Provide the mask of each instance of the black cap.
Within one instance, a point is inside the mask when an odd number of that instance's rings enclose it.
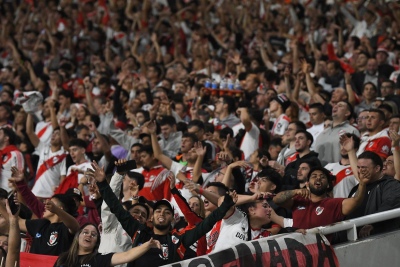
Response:
[[[80,201],[83,201],[83,199],[81,191],[77,188],[70,188],[65,192],[65,196],[66,195],[73,197],[77,197]]]
[[[127,171],[127,176],[132,179],[136,179],[137,183],[138,187],[139,185],[139,190],[141,190],[144,186],[144,176],[140,173],[133,171],[129,171],[128,173]]]
[[[138,200],[138,202],[142,204],[146,204],[152,208],[154,209],[155,202],[147,200],[144,196],[140,196]]]
[[[168,209],[170,209],[172,213],[174,213],[174,209],[172,205],[168,200],[164,199],[158,201],[154,204],[153,209],[156,210],[159,206],[164,205],[168,207]]]

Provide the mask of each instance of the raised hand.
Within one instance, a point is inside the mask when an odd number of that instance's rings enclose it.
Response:
[[[100,168],[98,164],[94,161],[93,161],[91,165],[92,169],[88,169],[87,172],[87,176],[91,178],[96,180],[97,182],[101,182],[105,180],[106,176],[105,173],[104,168]]]
[[[151,134],[155,134],[157,129],[157,128],[156,124],[154,120],[150,121],[149,121],[144,124],[144,128],[145,127],[147,128],[149,133]]]
[[[192,192],[199,193],[200,191],[200,185],[197,184],[192,181],[188,182],[190,183],[185,184],[185,186],[184,187],[190,191]]]
[[[45,204],[45,209],[53,213],[57,213],[58,210],[60,208],[56,206],[51,200],[47,200]]]
[[[392,141],[392,147],[399,146],[400,144],[400,136],[396,131],[392,130],[390,130],[389,133],[389,135]]]
[[[11,201],[14,201],[14,205],[18,206],[17,207],[17,209],[15,213],[13,214],[12,210],[11,212],[10,204],[8,199],[6,199],[6,210],[8,214],[9,217],[13,217],[17,218],[19,214],[20,210],[20,204],[17,200],[16,193],[14,195],[14,199]]]
[[[242,167],[245,168],[251,167],[248,162],[244,161],[237,161],[232,163],[227,167],[232,168]]]
[[[176,188],[175,187],[176,179],[174,174],[171,172],[170,171],[167,177],[170,182],[170,189]]]
[[[98,199],[102,196],[101,195],[99,191],[98,187],[96,183],[93,183],[89,185],[89,192],[92,199]]]
[[[14,179],[15,182],[19,182],[24,181],[25,177],[24,173],[21,169],[20,171],[16,166],[12,166],[11,169],[11,178]]]
[[[204,157],[206,153],[206,149],[205,145],[203,148],[202,142],[198,141],[200,142],[195,143],[194,146],[195,151],[198,156],[200,157],[200,156]]]
[[[309,189],[308,188],[304,188],[302,189],[295,189],[294,192],[295,190],[295,195],[297,195],[307,199],[311,197],[311,194]]]
[[[308,63],[307,63],[306,59],[302,58],[301,60],[300,58],[301,67],[301,71],[306,74],[309,73],[308,67]]]
[[[340,143],[347,152],[354,150],[354,142],[352,137],[348,137],[346,134],[342,134],[339,139]]]

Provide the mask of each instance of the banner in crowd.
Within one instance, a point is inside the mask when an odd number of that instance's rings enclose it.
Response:
[[[193,267],[197,266],[212,267],[237,267],[252,266],[256,267],[271,266],[280,266],[335,267],[339,265],[336,255],[328,240],[323,236],[319,234],[308,234],[304,235],[300,233],[293,233],[259,239],[254,241],[246,242],[237,245],[231,248],[215,253],[179,262],[169,265],[164,265],[171,267]]]
[[[38,267],[36,266],[45,267],[53,267],[58,257],[59,256],[52,256],[36,254],[33,254],[25,252],[21,252],[20,255],[20,267]]]

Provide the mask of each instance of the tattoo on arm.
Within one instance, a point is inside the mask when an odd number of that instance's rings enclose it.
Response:
[[[274,202],[277,204],[281,204],[292,198],[294,195],[295,190],[289,190],[282,192],[277,195],[274,199]]]

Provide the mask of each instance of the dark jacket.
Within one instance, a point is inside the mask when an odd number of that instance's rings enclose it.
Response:
[[[372,214],[393,209],[400,208],[400,182],[392,177],[388,176],[384,176],[379,180],[371,184],[367,184],[367,195],[364,200],[362,205],[359,206],[353,213],[346,217],[346,219],[350,219]],[[398,219],[394,219],[373,224],[374,229],[372,233],[375,234],[393,230],[395,229],[399,229],[400,225],[400,218]],[[350,191],[349,197],[353,196],[358,189],[358,184]]]
[[[296,157],[296,160],[290,163],[286,166],[285,171],[283,178],[283,185],[282,192],[283,190],[287,190],[298,189],[299,187],[299,183],[297,179],[297,173],[300,165],[304,162],[310,162],[314,163],[314,165],[318,166],[322,166],[318,158],[318,153],[317,153],[313,151],[309,151],[311,152],[307,154],[300,158],[298,154]]]
[[[224,200],[220,207],[219,207],[201,222],[191,229],[184,232],[170,232],[169,235],[168,250],[171,254],[166,264],[174,263],[183,259],[185,249],[190,246],[212,229],[215,224],[224,217],[226,212],[235,204],[230,196],[225,196]],[[148,241],[154,235],[153,231],[133,218],[129,212],[124,209],[106,181],[97,183],[100,192],[104,200],[109,207],[111,212],[115,215],[125,231],[132,237],[134,247]]]

